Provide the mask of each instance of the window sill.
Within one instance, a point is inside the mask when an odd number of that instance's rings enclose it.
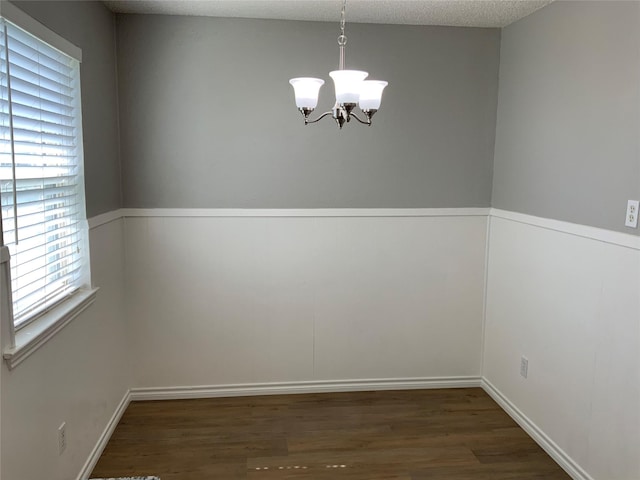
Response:
[[[68,324],[95,301],[97,288],[87,290],[81,290],[70,298],[29,325],[15,333],[15,346],[7,348],[3,351],[3,356],[10,370],[14,368],[36,351],[53,337]]]

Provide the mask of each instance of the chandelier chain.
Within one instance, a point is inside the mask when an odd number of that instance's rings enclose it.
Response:
[[[339,70],[345,70],[345,47],[347,42],[347,38],[345,34],[345,20],[346,0],[343,0],[341,14],[340,28],[341,32],[338,37],[339,53]]]
[[[342,8],[341,10],[341,14],[340,29],[341,33],[338,38],[338,42],[339,46],[343,46],[346,45],[347,39],[347,38],[345,34],[345,22],[346,24],[345,16],[346,4],[346,0],[343,0]]]

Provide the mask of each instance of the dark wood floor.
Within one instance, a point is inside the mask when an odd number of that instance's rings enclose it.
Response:
[[[565,479],[569,478],[543,450],[480,389],[447,389],[224,398],[172,401],[134,402],[129,406],[93,472],[93,477],[113,477],[137,475],[158,475],[163,480],[245,479],[250,480],[292,479],[307,480],[366,480],[381,479],[398,480]]]

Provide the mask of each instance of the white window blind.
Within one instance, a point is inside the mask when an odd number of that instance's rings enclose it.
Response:
[[[9,247],[11,255],[11,274],[14,326],[20,327],[90,282],[84,199],[79,62],[2,18],[0,24],[0,197],[3,244]]]

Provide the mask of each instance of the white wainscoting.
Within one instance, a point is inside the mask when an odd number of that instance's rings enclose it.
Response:
[[[606,480],[632,480],[640,478],[640,323],[640,239],[633,236],[496,210],[490,218],[490,229],[483,371],[487,389],[518,419],[540,442],[575,478]],[[520,359],[523,354],[529,359],[528,379],[520,377]]]
[[[495,209],[315,210],[124,209],[91,218],[93,252],[100,272],[105,318],[117,315],[119,294],[126,298],[126,323],[109,320],[89,336],[103,339],[102,334],[128,340],[132,359],[118,349],[120,366],[134,365],[135,380],[126,375],[106,386],[112,407],[101,403],[100,420],[84,426],[89,410],[73,417],[88,444],[70,447],[79,455],[96,442],[79,478],[84,478],[93,467],[126,403],[131,400],[374,389],[464,387],[481,385],[576,480],[635,480],[639,478],[640,424],[640,237]],[[32,401],[19,404],[19,399],[36,398],[17,383],[42,384],[29,371],[28,363],[43,364],[49,354],[44,353],[17,369],[13,379],[3,370],[3,408],[17,415],[7,428],[23,426]],[[49,431],[78,401],[51,387],[58,406],[46,419]],[[26,478],[38,478],[54,462],[51,444],[34,444],[47,459]],[[71,349],[60,357],[71,362],[80,343],[68,339],[44,349]],[[18,453],[2,466],[3,473],[19,471],[30,457]],[[124,216],[125,274],[120,277],[118,237]],[[520,355],[529,357],[529,379],[519,377]],[[3,459],[21,449],[20,444],[2,443]],[[63,464],[65,472],[83,460],[75,455]],[[115,391],[124,386],[132,386],[119,405]],[[126,296],[114,289],[120,278],[126,285]],[[85,371],[101,371],[96,365]]]
[[[105,429],[114,424],[113,413],[122,410],[121,400],[133,382],[124,305],[124,276],[123,219],[115,219],[110,222],[97,225],[90,232],[91,264],[93,284],[100,287],[95,302],[80,314],[13,370],[9,370],[4,362],[0,368],[2,411],[1,477],[7,480],[76,479],[79,472],[88,475],[91,465],[85,462],[99,454],[95,446],[104,446]],[[58,451],[57,430],[61,422],[66,422],[67,448],[61,456]]]
[[[487,209],[437,209],[432,213],[423,209],[416,211],[323,212],[319,215],[288,216],[281,211],[276,215],[218,215],[213,210],[177,216],[177,212],[124,211],[125,223],[127,309],[136,359],[136,388],[199,387],[267,383],[365,381],[369,379],[466,379],[480,376],[484,273]]]

